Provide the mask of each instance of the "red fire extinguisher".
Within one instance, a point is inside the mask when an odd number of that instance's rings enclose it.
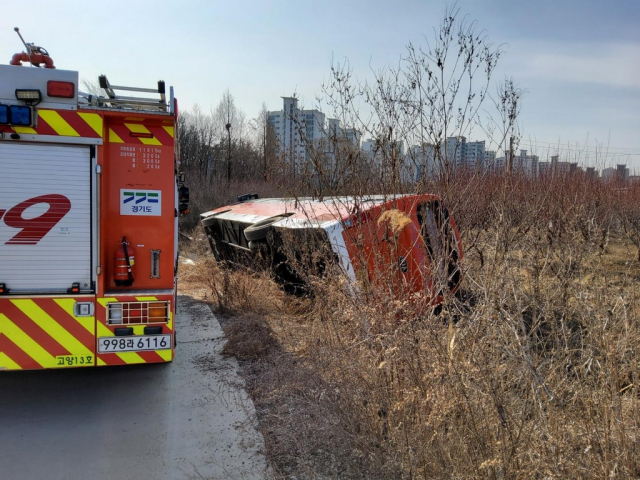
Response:
[[[116,251],[115,255],[114,276],[115,285],[121,287],[131,286],[134,282],[135,270],[135,255],[134,250],[126,240],[126,236],[123,236],[119,246]]]

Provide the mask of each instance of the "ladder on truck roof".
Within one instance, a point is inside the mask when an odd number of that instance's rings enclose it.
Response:
[[[120,86],[112,85],[104,74],[99,77],[99,86],[106,92],[106,97],[98,96],[90,96],[86,99],[88,103],[100,107],[107,107],[127,109],[160,111],[165,112],[169,111],[173,112],[173,88],[170,86],[170,93],[171,101],[167,105],[165,90],[165,82],[162,80],[158,81],[157,89]],[[157,100],[153,98],[124,96],[116,94],[115,90],[144,93],[159,94],[160,98]]]

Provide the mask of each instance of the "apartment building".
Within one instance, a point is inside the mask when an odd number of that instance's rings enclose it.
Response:
[[[442,159],[449,159],[449,164],[457,168],[476,168],[480,167],[484,164],[485,156],[485,141],[468,142],[465,136],[457,136],[455,137],[449,137],[446,139],[442,153]]]
[[[538,175],[539,169],[539,164],[545,162],[539,162],[539,157],[536,155],[529,155],[527,150],[520,150],[519,155],[514,155],[512,163],[512,172],[522,174],[528,177],[534,177]],[[494,165],[496,171],[507,171],[508,159],[506,155],[501,157],[495,158]]]
[[[283,156],[287,163],[294,167],[293,173],[300,173],[309,159],[312,150],[318,154],[324,156],[331,165],[335,165],[337,150],[343,146],[352,146],[360,149],[361,132],[354,128],[342,128],[338,119],[326,118],[325,114],[316,109],[306,110],[299,107],[297,97],[283,97],[283,110],[268,112],[268,120],[272,126],[277,137],[278,153]]]
[[[297,97],[283,97],[283,109],[279,111],[269,111],[267,117],[277,137],[279,153],[284,156],[288,163],[293,167],[294,173],[299,173],[301,167],[306,162],[309,151],[308,147],[316,145],[325,135],[325,115],[318,110],[304,110],[299,108]]]

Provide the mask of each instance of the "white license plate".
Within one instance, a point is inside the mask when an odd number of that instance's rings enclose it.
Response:
[[[171,334],[165,334],[163,335],[120,336],[112,337],[102,337],[98,338],[98,353],[126,352],[131,351],[139,351],[160,350],[171,349]]]

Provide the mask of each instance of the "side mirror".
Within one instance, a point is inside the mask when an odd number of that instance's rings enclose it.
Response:
[[[183,185],[178,188],[178,191],[179,203],[189,203],[190,194],[189,193],[189,188]]]
[[[189,203],[190,197],[189,188],[183,185],[178,188],[178,193],[179,211],[180,215],[186,215],[190,212]]]

